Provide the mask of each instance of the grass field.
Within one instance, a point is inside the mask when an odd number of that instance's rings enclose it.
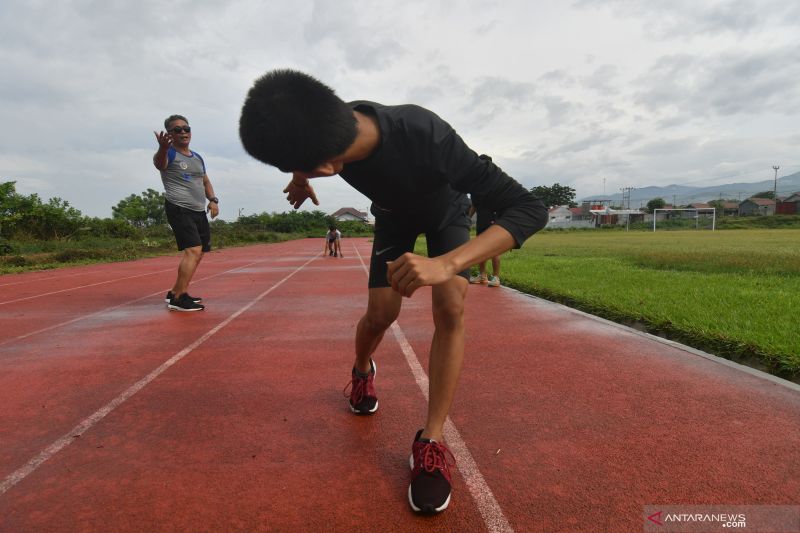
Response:
[[[642,323],[650,332],[663,333],[670,338],[731,359],[749,363],[758,362],[771,372],[796,380],[800,375],[800,229],[777,230],[680,231],[662,232],[591,232],[545,231],[532,237],[522,249],[506,253],[502,261],[502,281],[506,285],[616,321]]]

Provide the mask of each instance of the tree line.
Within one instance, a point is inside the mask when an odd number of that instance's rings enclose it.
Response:
[[[140,194],[131,194],[112,206],[112,218],[87,217],[66,201],[57,197],[45,201],[37,194],[25,195],[18,192],[14,181],[0,183],[0,240],[67,240],[86,237],[138,238],[146,234],[150,229],[167,227],[167,221],[164,206],[164,193],[150,188]],[[361,234],[371,232],[371,227],[360,221],[338,222],[323,212],[294,211],[287,213],[263,213],[240,217],[236,222],[231,223],[221,220],[212,221],[212,227],[219,229],[232,225],[243,231],[253,231],[323,235],[330,224],[335,224],[344,234]]]
[[[149,188],[140,194],[132,194],[122,199],[112,207],[112,218],[87,217],[58,196],[45,201],[38,194],[24,195],[16,191],[16,181],[0,182],[0,240],[66,240],[85,236],[123,238],[141,237],[143,230],[167,226],[167,221],[164,207],[165,193]],[[222,220],[212,221],[212,227],[234,224],[243,230],[253,230],[283,233],[312,233],[326,230],[330,224],[334,224],[345,234],[363,234],[371,229],[360,221],[336,221],[321,211],[292,211],[287,213],[263,213],[243,216],[233,223],[228,223]],[[548,206],[567,205],[575,207],[575,189],[556,183],[552,186],[537,186],[530,189]]]

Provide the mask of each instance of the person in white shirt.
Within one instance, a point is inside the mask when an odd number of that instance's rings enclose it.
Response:
[[[341,232],[331,223],[329,230],[326,234],[325,245],[326,247],[323,253],[328,252],[330,256],[337,257],[343,257],[341,250]]]

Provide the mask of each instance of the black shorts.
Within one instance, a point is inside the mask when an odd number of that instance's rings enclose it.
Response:
[[[414,222],[413,217],[407,217],[399,218],[395,215],[383,217],[377,215],[373,206],[373,214],[376,214],[373,244],[370,266],[368,288],[390,287],[387,279],[387,261],[393,261],[407,252],[413,252],[417,237],[424,233],[426,237],[428,253],[428,257],[435,257],[446,253],[469,241],[470,220],[462,207],[459,213],[455,212],[446,224],[433,226],[428,228]],[[469,268],[457,274],[469,280]]]
[[[479,207],[476,211],[477,215],[476,220],[476,235],[479,235],[495,223],[497,216],[495,212],[483,209]]]
[[[179,251],[188,248],[202,246],[202,251],[207,252],[211,250],[210,237],[210,226],[205,211],[195,211],[175,205],[168,201],[165,201],[165,208],[167,219],[174,233]]]

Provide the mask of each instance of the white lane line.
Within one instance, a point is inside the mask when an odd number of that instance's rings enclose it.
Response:
[[[7,283],[0,284],[0,287],[4,287],[8,286],[15,285],[44,282],[56,279],[64,279],[64,278],[80,276],[94,273],[99,270],[94,270],[85,272],[81,272],[63,275],[53,275],[45,277],[33,279],[29,279]]]
[[[456,464],[476,504],[488,531],[492,533],[510,533],[514,531],[503,512],[493,493],[481,473],[467,446],[449,415],[446,420],[443,433],[448,446],[456,458]],[[396,320],[391,327],[392,331],[411,370],[417,384],[428,402],[429,400],[429,380],[416,355]],[[368,270],[358,250],[354,247],[363,268],[368,274]]]
[[[0,302],[0,305],[4,305],[17,302],[34,299],[42,297],[71,291],[96,286],[146,276],[158,274],[175,270],[175,268],[171,268],[162,270],[120,278],[69,288],[60,290],[17,299]]]
[[[42,464],[54,456],[95,425],[106,416],[168,369],[179,361],[243,313],[318,257],[318,253],[284,278],[268,289],[182,350],[171,357],[160,366],[81,422],[70,431],[55,441],[21,467],[4,479],[0,486],[0,496],[33,472]]]
[[[160,291],[113,306],[105,308],[96,312],[81,316],[37,330],[12,338],[0,342],[0,347],[10,343],[30,337],[34,335],[55,329],[61,327],[86,319],[107,313],[115,309],[141,301],[164,293],[164,290]],[[236,271],[268,260],[270,259],[264,259],[246,264],[242,266],[192,281],[192,285],[218,276]]]

